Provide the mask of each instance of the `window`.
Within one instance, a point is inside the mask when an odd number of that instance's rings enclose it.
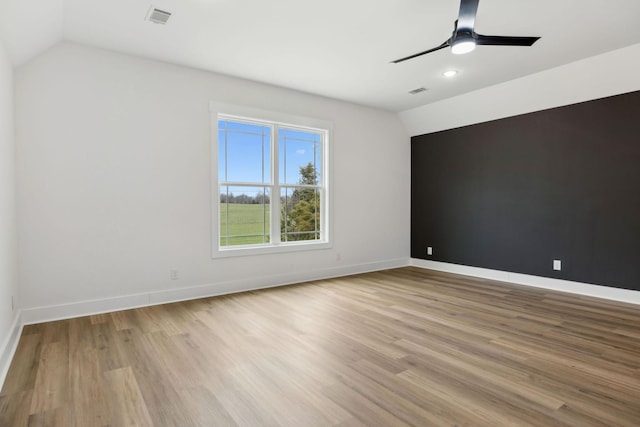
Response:
[[[214,256],[227,256],[330,247],[329,219],[328,146],[330,123],[299,117],[212,103],[214,170],[214,239],[213,250]]]

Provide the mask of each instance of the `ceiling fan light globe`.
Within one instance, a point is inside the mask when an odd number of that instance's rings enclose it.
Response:
[[[453,54],[455,54],[459,55],[468,53],[474,50],[476,46],[476,45],[475,41],[471,40],[464,40],[466,41],[462,41],[455,43],[451,46],[451,50]]]

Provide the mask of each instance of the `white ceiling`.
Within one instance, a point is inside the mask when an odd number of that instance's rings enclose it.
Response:
[[[640,42],[640,0],[480,0],[475,30],[481,34],[542,37],[532,48],[481,46],[468,55],[455,56],[447,49],[399,64],[389,61],[439,45],[449,37],[458,12],[459,0],[91,0],[0,0],[0,22],[4,42],[15,65],[20,65],[60,41],[67,40],[254,80],[393,111],[401,111]],[[143,20],[151,5],[174,13],[165,27]],[[458,77],[445,79],[441,73],[448,69],[459,69]],[[411,96],[408,91],[423,86],[429,89],[425,92]]]

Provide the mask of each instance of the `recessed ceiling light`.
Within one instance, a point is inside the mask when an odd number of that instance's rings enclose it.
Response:
[[[443,72],[443,76],[451,78],[452,77],[456,76],[458,73],[458,71],[456,70],[446,70],[448,71]]]

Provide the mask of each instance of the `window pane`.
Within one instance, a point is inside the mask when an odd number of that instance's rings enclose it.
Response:
[[[260,126],[248,123],[219,120],[218,125],[218,152],[219,158],[218,162],[219,176],[219,181],[236,182],[267,183],[271,182],[270,167],[270,150],[271,128],[267,126]]]
[[[250,187],[228,186],[222,185],[220,189],[220,246],[256,244],[270,243],[270,187]]]
[[[279,132],[279,154],[280,168],[279,179],[282,184],[308,184],[315,185],[323,181],[320,175],[322,168],[322,135],[318,133],[284,128],[281,128]]]
[[[281,189],[281,242],[320,240],[320,223],[321,201],[319,190],[311,188],[297,187]]]

